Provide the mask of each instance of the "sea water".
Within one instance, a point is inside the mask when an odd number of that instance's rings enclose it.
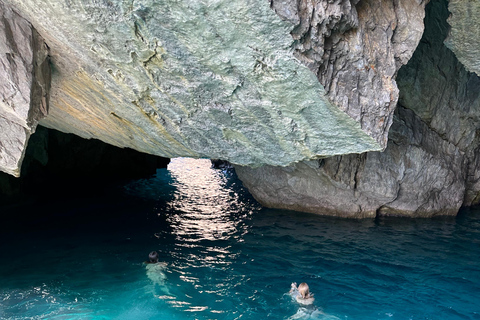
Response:
[[[457,217],[426,219],[375,219],[353,220],[329,218],[311,214],[262,208],[246,191],[232,170],[211,169],[209,160],[172,159],[168,169],[159,169],[154,176],[114,186],[99,194],[74,194],[6,207],[0,207],[2,220],[0,239],[0,319],[480,319],[480,210],[463,210]],[[302,307],[288,293],[292,282],[307,282],[316,299],[312,306]],[[153,270],[143,263],[154,249],[165,264]]]

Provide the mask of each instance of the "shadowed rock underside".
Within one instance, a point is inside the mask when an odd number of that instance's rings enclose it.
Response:
[[[166,157],[186,156],[224,159],[237,164],[256,166],[267,164],[284,166],[301,160],[318,158],[322,156],[378,150],[384,147],[383,138],[378,138],[374,130],[367,130],[332,103],[315,75],[294,56],[294,40],[290,34],[295,26],[277,16],[266,1],[199,1],[90,1],[28,0],[22,1],[2,0],[12,6],[33,25],[48,45],[53,70],[49,115],[40,122],[44,126],[88,138],[95,138],[116,146],[129,148]]]

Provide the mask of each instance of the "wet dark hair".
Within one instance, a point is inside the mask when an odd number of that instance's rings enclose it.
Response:
[[[158,253],[156,251],[152,251],[151,253],[150,251],[149,258],[149,259],[151,263],[155,263],[158,262]]]

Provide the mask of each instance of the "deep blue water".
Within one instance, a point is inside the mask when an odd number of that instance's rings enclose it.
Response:
[[[160,169],[155,176],[113,187],[97,195],[90,193],[48,198],[16,206],[0,207],[2,220],[0,238],[0,319],[480,319],[480,210],[464,210],[456,218],[351,220],[328,218],[310,214],[261,208],[242,187],[233,172],[210,169],[209,160],[174,159],[168,169]],[[307,282],[315,296],[314,306],[302,308],[287,293],[293,281]],[[167,266],[163,270],[166,280],[158,281],[147,272],[144,262],[151,250],[157,250]]]

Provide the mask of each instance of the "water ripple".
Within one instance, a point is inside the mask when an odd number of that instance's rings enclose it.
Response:
[[[35,226],[29,229],[23,225],[0,238],[2,261],[0,265],[0,319],[307,319],[402,319],[480,319],[480,245],[480,210],[463,211],[457,218],[352,220],[321,217],[311,214],[261,208],[244,190],[232,171],[212,170],[208,160],[174,159],[167,170],[161,169],[152,178],[133,181],[123,186],[120,193],[96,202],[86,198],[71,203],[62,198],[62,205],[51,206],[40,212],[38,207],[26,208],[45,219],[51,214],[50,222],[66,216],[59,228],[40,229]],[[291,282],[307,282],[315,296],[315,304],[307,308],[301,306],[287,294]],[[144,261],[151,250],[157,250],[166,264],[162,280],[155,282],[147,275]]]

